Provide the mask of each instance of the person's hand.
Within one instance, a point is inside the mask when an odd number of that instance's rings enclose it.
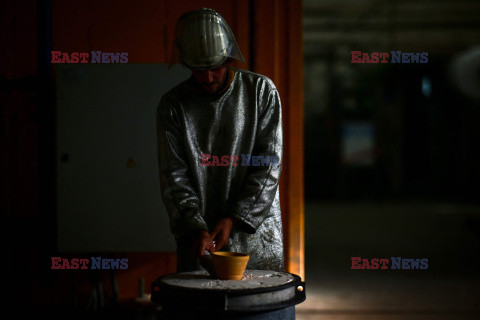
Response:
[[[211,234],[211,238],[215,243],[215,251],[219,250],[228,243],[228,242],[232,228],[233,228],[234,222],[233,218],[229,217],[225,217],[220,220],[216,225],[212,233]]]
[[[207,231],[201,231],[194,239],[194,240],[192,244],[191,252],[192,256],[196,259],[199,258],[205,254],[205,250],[212,252],[215,250],[215,247],[212,240],[213,239]]]

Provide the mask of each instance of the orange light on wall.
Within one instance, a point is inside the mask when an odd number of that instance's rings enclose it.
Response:
[[[253,22],[251,54],[251,70],[272,78],[279,91],[282,102],[282,110],[284,137],[284,150],[282,176],[280,182],[280,192],[283,220],[285,248],[285,263],[286,271],[297,274],[303,279],[304,275],[304,191],[303,168],[303,62],[302,17],[302,6],[301,1],[271,0],[264,0],[260,1],[253,1]]]

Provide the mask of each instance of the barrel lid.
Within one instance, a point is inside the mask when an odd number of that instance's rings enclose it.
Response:
[[[152,284],[152,302],[171,308],[185,308],[186,304],[193,310],[207,309],[217,311],[236,311],[269,310],[276,309],[297,304],[305,300],[305,283],[301,281],[300,277],[290,273],[264,270],[246,270],[241,280],[220,280],[212,278],[208,273],[203,271],[197,271],[171,274],[160,277]]]
[[[202,271],[197,271],[172,274],[161,277],[158,281],[170,286],[174,287],[190,289],[196,289],[212,291],[229,291],[227,292],[249,290],[249,292],[256,291],[255,289],[260,289],[263,291],[268,288],[276,289],[279,286],[287,285],[297,280],[293,274],[282,272],[263,270],[246,270],[242,279],[240,280],[221,280],[212,278],[209,274]]]

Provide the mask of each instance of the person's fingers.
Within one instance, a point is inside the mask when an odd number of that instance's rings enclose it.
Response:
[[[212,241],[210,241],[207,246],[206,249],[206,250],[210,252],[214,252],[215,251],[215,247]]]
[[[199,255],[204,255],[206,250],[209,250],[212,245],[212,241],[209,237],[208,239],[206,238],[207,239],[202,239],[202,247],[201,254]]]
[[[228,224],[229,220],[227,218],[223,218],[225,219],[220,220],[215,227],[213,232],[210,234],[213,241],[215,241],[215,251],[219,250],[228,243],[230,233],[232,226],[232,224]]]
[[[216,244],[216,250],[220,250],[221,248],[227,244],[228,240],[229,239],[225,239],[227,238],[222,234],[222,235],[218,237]]]
[[[205,254],[205,250],[210,252],[214,252],[215,250],[215,245],[211,238],[207,239],[204,239],[204,245],[202,253],[202,255]]]
[[[205,251],[210,251],[212,246],[212,242],[211,239],[209,239],[205,241],[204,244],[204,249],[202,253],[203,254],[205,254]]]

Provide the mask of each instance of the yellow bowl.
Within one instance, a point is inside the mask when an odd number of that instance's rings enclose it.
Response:
[[[249,259],[249,256],[246,254],[234,252],[228,252],[220,251],[212,253],[212,258],[214,270],[217,277],[222,280],[238,280],[242,279],[245,270]]]

